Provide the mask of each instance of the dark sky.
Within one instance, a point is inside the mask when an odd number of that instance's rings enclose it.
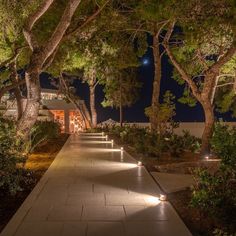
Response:
[[[148,61],[147,65],[142,65],[138,70],[138,80],[143,84],[140,95],[140,99],[132,107],[124,109],[124,120],[128,122],[148,122],[148,120],[144,113],[144,108],[150,106],[151,102],[152,90],[152,85],[154,74],[154,69],[152,53],[152,49],[150,47],[146,53],[140,61]],[[172,67],[168,61],[167,57],[163,55],[162,64],[161,96],[167,91],[165,90],[169,90],[176,96],[176,100],[182,95],[183,89],[176,81],[172,79]],[[186,105],[180,103],[176,101],[176,112],[176,116],[173,118],[177,121],[183,121],[187,122],[194,121],[203,121],[204,117],[202,109],[200,105],[198,105],[192,108]],[[98,116],[98,122],[104,121],[111,118],[117,121],[119,120],[119,111],[115,109],[107,108],[103,108],[101,104],[104,98],[103,87],[101,86],[97,86],[96,91],[96,105]],[[77,81],[75,85],[77,89],[77,93],[86,103],[89,109],[89,90],[87,85]],[[50,83],[48,82],[46,74],[41,74],[41,81],[44,87],[50,87]],[[227,121],[233,120],[229,114],[224,115],[220,114],[217,114],[217,119],[222,117]],[[150,37],[149,39],[149,44],[152,44]]]

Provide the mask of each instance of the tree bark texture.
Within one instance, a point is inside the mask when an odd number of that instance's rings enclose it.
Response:
[[[19,86],[15,86],[17,87],[13,88],[13,93],[15,97],[16,101],[17,109],[17,114],[16,118],[18,121],[21,117],[23,113],[23,109],[22,98],[20,88]],[[17,84],[19,81],[17,70],[16,61],[16,57],[15,60],[14,59],[10,65],[9,63],[9,68],[11,72],[10,77],[11,78],[9,78],[12,83],[13,84]]]
[[[120,87],[119,88],[120,92],[120,96],[119,101],[120,99],[119,109],[120,127],[123,127],[123,108],[122,93],[122,80],[123,79],[119,78]]]
[[[39,7],[36,12],[29,16],[28,20],[25,25],[24,30],[24,35],[26,40],[31,48],[32,52],[30,63],[28,68],[26,71],[27,102],[24,112],[21,118],[18,123],[18,132],[22,137],[27,138],[31,130],[37,119],[39,111],[40,105],[40,91],[39,74],[40,74],[44,64],[47,60],[54,52],[58,46],[71,22],[74,13],[81,1],[82,0],[69,0],[64,11],[62,16],[57,26],[51,36],[49,40],[45,42],[43,46],[39,46],[35,36],[32,31],[34,25],[45,13],[49,8],[53,2],[53,0],[45,0]]]
[[[174,28],[176,22],[171,22],[170,26],[166,34],[163,44],[170,59],[172,63],[175,67],[181,76],[184,81],[188,84],[191,89],[194,96],[201,104],[203,108],[205,117],[205,125],[202,137],[201,153],[205,155],[205,154],[209,154],[210,150],[210,140],[212,136],[215,119],[214,118],[214,106],[213,104],[218,77],[220,73],[220,70],[223,65],[229,61],[236,52],[236,48],[233,42],[232,45],[224,55],[221,55],[218,61],[216,62],[206,70],[202,76],[204,76],[204,81],[202,85],[202,88],[196,85],[192,78],[177,60],[171,51],[168,44]]]
[[[201,154],[204,155],[208,155],[210,152],[210,140],[213,134],[214,122],[215,124],[214,111],[213,107],[211,104],[209,100],[206,102],[205,102],[202,104],[204,112],[205,119],[204,130],[202,136]]]
[[[93,128],[97,127],[97,113],[95,103],[95,88],[97,88],[93,85],[95,84],[89,86],[90,94],[90,107],[92,122],[92,126]]]
[[[35,123],[37,119],[39,111],[40,105],[40,94],[39,73],[39,67],[34,65],[29,67],[25,74],[26,85],[27,87],[27,101],[26,106],[21,118],[18,123],[18,134],[24,138],[25,139],[27,139],[30,133],[31,129]]]
[[[160,89],[161,81],[161,61],[159,45],[159,38],[158,40],[159,34],[153,36],[153,48],[154,66],[155,69],[154,72],[153,91],[152,94],[152,103],[151,107],[152,111],[150,119],[152,132],[153,131],[157,131],[158,129],[158,117],[157,119],[159,108]]]

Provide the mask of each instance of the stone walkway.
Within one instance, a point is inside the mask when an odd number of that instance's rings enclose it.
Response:
[[[151,172],[151,174],[158,183],[163,191],[168,194],[169,193],[171,193],[179,191],[184,190],[195,184],[195,181],[192,175],[186,174],[179,174],[167,173],[155,172]]]
[[[72,134],[46,173],[3,231],[1,236],[96,236],[177,236],[190,236],[190,233],[171,205],[167,202],[160,202],[158,198],[160,190],[145,168],[137,165],[136,161],[126,153],[115,147],[100,134],[81,134],[80,136]]]

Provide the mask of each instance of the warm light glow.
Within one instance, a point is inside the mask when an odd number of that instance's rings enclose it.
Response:
[[[149,204],[156,205],[160,203],[160,199],[157,197],[149,196],[145,198],[145,201]]]
[[[137,165],[139,166],[142,166],[142,162],[140,161],[139,160]]]
[[[122,147],[119,149],[122,151],[125,149]]]
[[[104,136],[104,132],[102,132],[102,136]]]
[[[112,145],[114,142],[114,140],[111,140]]]
[[[209,156],[205,156],[205,159],[209,159]]]
[[[121,154],[121,162],[124,162],[124,156],[122,151]]]
[[[166,201],[167,200],[167,196],[164,194],[160,194],[160,199],[159,197],[160,201]]]

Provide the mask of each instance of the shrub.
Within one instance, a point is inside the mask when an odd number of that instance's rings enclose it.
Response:
[[[51,121],[38,121],[34,126],[31,132],[30,136],[30,140],[27,147],[28,151],[31,151],[41,143],[58,137],[60,133],[60,126],[58,123]]]
[[[0,189],[10,193],[14,195],[17,191],[21,190],[20,183],[23,180],[21,164],[23,164],[25,160],[25,156],[22,153],[22,146],[20,140],[17,139],[15,134],[16,132],[13,122],[0,118]]]
[[[200,139],[197,138],[189,133],[189,131],[183,131],[183,135],[178,135],[171,133],[167,134],[164,138],[163,136],[163,149],[164,151],[168,151],[170,152],[172,156],[178,157],[184,150],[188,150],[192,152],[197,152],[200,148]]]
[[[206,212],[212,216],[218,218],[222,222],[226,223],[230,228],[226,230],[230,233],[235,232],[236,218],[236,179],[235,181],[236,173],[235,159],[236,157],[235,151],[236,137],[236,129],[221,124],[217,124],[214,133],[213,137],[211,141],[213,149],[217,155],[221,158],[221,162],[219,170],[214,173],[209,173],[206,169],[200,170],[195,174],[198,180],[195,186],[191,203],[192,206],[199,208],[204,212]]]
[[[213,152],[221,159],[222,167],[229,168],[234,174],[235,176],[236,172],[236,127],[230,128],[229,126],[219,123],[215,125],[214,132],[211,142]]]

